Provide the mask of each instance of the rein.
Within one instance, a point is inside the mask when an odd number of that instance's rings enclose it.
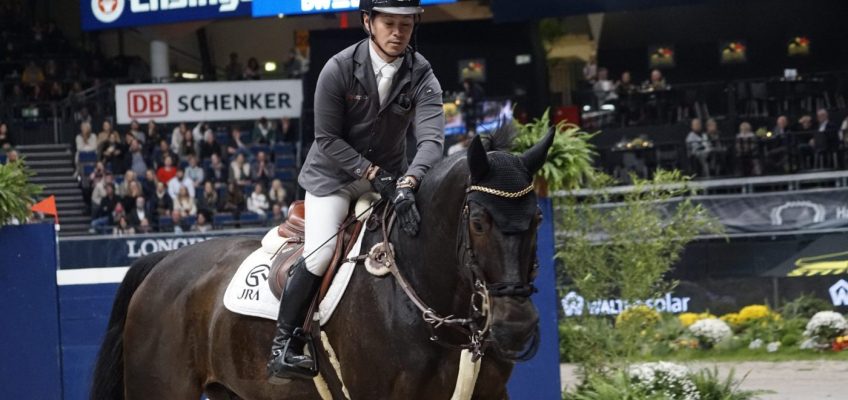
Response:
[[[527,194],[534,189],[532,184],[519,192],[506,192],[486,187],[473,185],[468,187],[462,209],[462,223],[459,230],[459,255],[471,277],[472,294],[470,300],[470,318],[458,318],[454,315],[441,316],[420,298],[410,283],[403,276],[397,266],[394,250],[390,243],[389,234],[392,230],[395,220],[395,214],[391,212],[391,207],[385,207],[383,215],[383,243],[366,256],[385,266],[395,278],[403,291],[419,310],[430,331],[430,340],[445,346],[469,350],[472,355],[472,361],[476,362],[483,356],[487,348],[493,344],[498,353],[506,358],[525,361],[535,355],[539,341],[538,326],[534,331],[530,348],[521,355],[499,350],[496,342],[488,338],[492,324],[491,297],[511,296],[528,297],[536,291],[532,283],[526,284],[511,282],[486,283],[475,255],[469,235],[469,209],[467,195],[475,190],[504,198],[517,198]],[[468,343],[457,345],[445,342],[436,335],[435,330],[442,327],[450,328],[468,338]],[[477,322],[482,320],[482,326]]]

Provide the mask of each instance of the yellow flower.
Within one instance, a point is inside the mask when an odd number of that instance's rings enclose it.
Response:
[[[736,326],[740,325],[740,318],[738,313],[729,313],[720,317],[721,320],[727,323],[732,326]]]
[[[694,313],[683,313],[678,316],[679,320],[684,327],[688,327],[696,322],[700,319],[698,314]]]
[[[635,324],[643,329],[652,327],[661,321],[660,315],[656,310],[644,305],[639,305],[627,309],[616,317],[616,327],[620,327],[624,324]]]
[[[751,305],[745,307],[739,312],[738,317],[740,323],[744,324],[752,321],[756,321],[770,319],[778,319],[779,317],[775,317],[776,314],[771,311],[768,306],[762,305]]]
[[[717,317],[708,312],[705,312],[700,314],[699,313],[698,318],[699,320],[704,319],[713,319]]]

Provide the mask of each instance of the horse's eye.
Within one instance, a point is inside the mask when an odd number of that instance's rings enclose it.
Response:
[[[484,232],[484,228],[482,223],[476,220],[471,222],[471,226],[474,233],[481,234]]]

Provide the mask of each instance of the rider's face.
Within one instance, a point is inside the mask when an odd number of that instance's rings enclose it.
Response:
[[[376,49],[382,58],[392,60],[401,55],[408,45],[412,35],[414,24],[414,17],[410,15],[397,15],[391,14],[377,13],[371,21],[366,14],[365,19],[366,29],[372,29],[372,35],[380,48]]]

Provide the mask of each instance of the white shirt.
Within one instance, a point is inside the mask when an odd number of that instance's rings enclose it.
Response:
[[[268,200],[265,194],[253,192],[247,201],[247,209],[258,214],[265,214],[269,208]]]
[[[383,67],[388,63],[381,58],[377,52],[374,47],[377,46],[373,43],[369,43],[369,50],[372,66],[375,76],[376,81],[379,82],[380,72]],[[398,71],[403,61],[403,57],[397,57],[392,63],[395,67]]]
[[[185,176],[181,181],[176,175],[167,183],[167,189],[170,196],[176,205],[178,197],[180,187],[184,186],[187,188],[189,196],[194,199],[195,195],[195,190],[194,183],[191,179]]]

